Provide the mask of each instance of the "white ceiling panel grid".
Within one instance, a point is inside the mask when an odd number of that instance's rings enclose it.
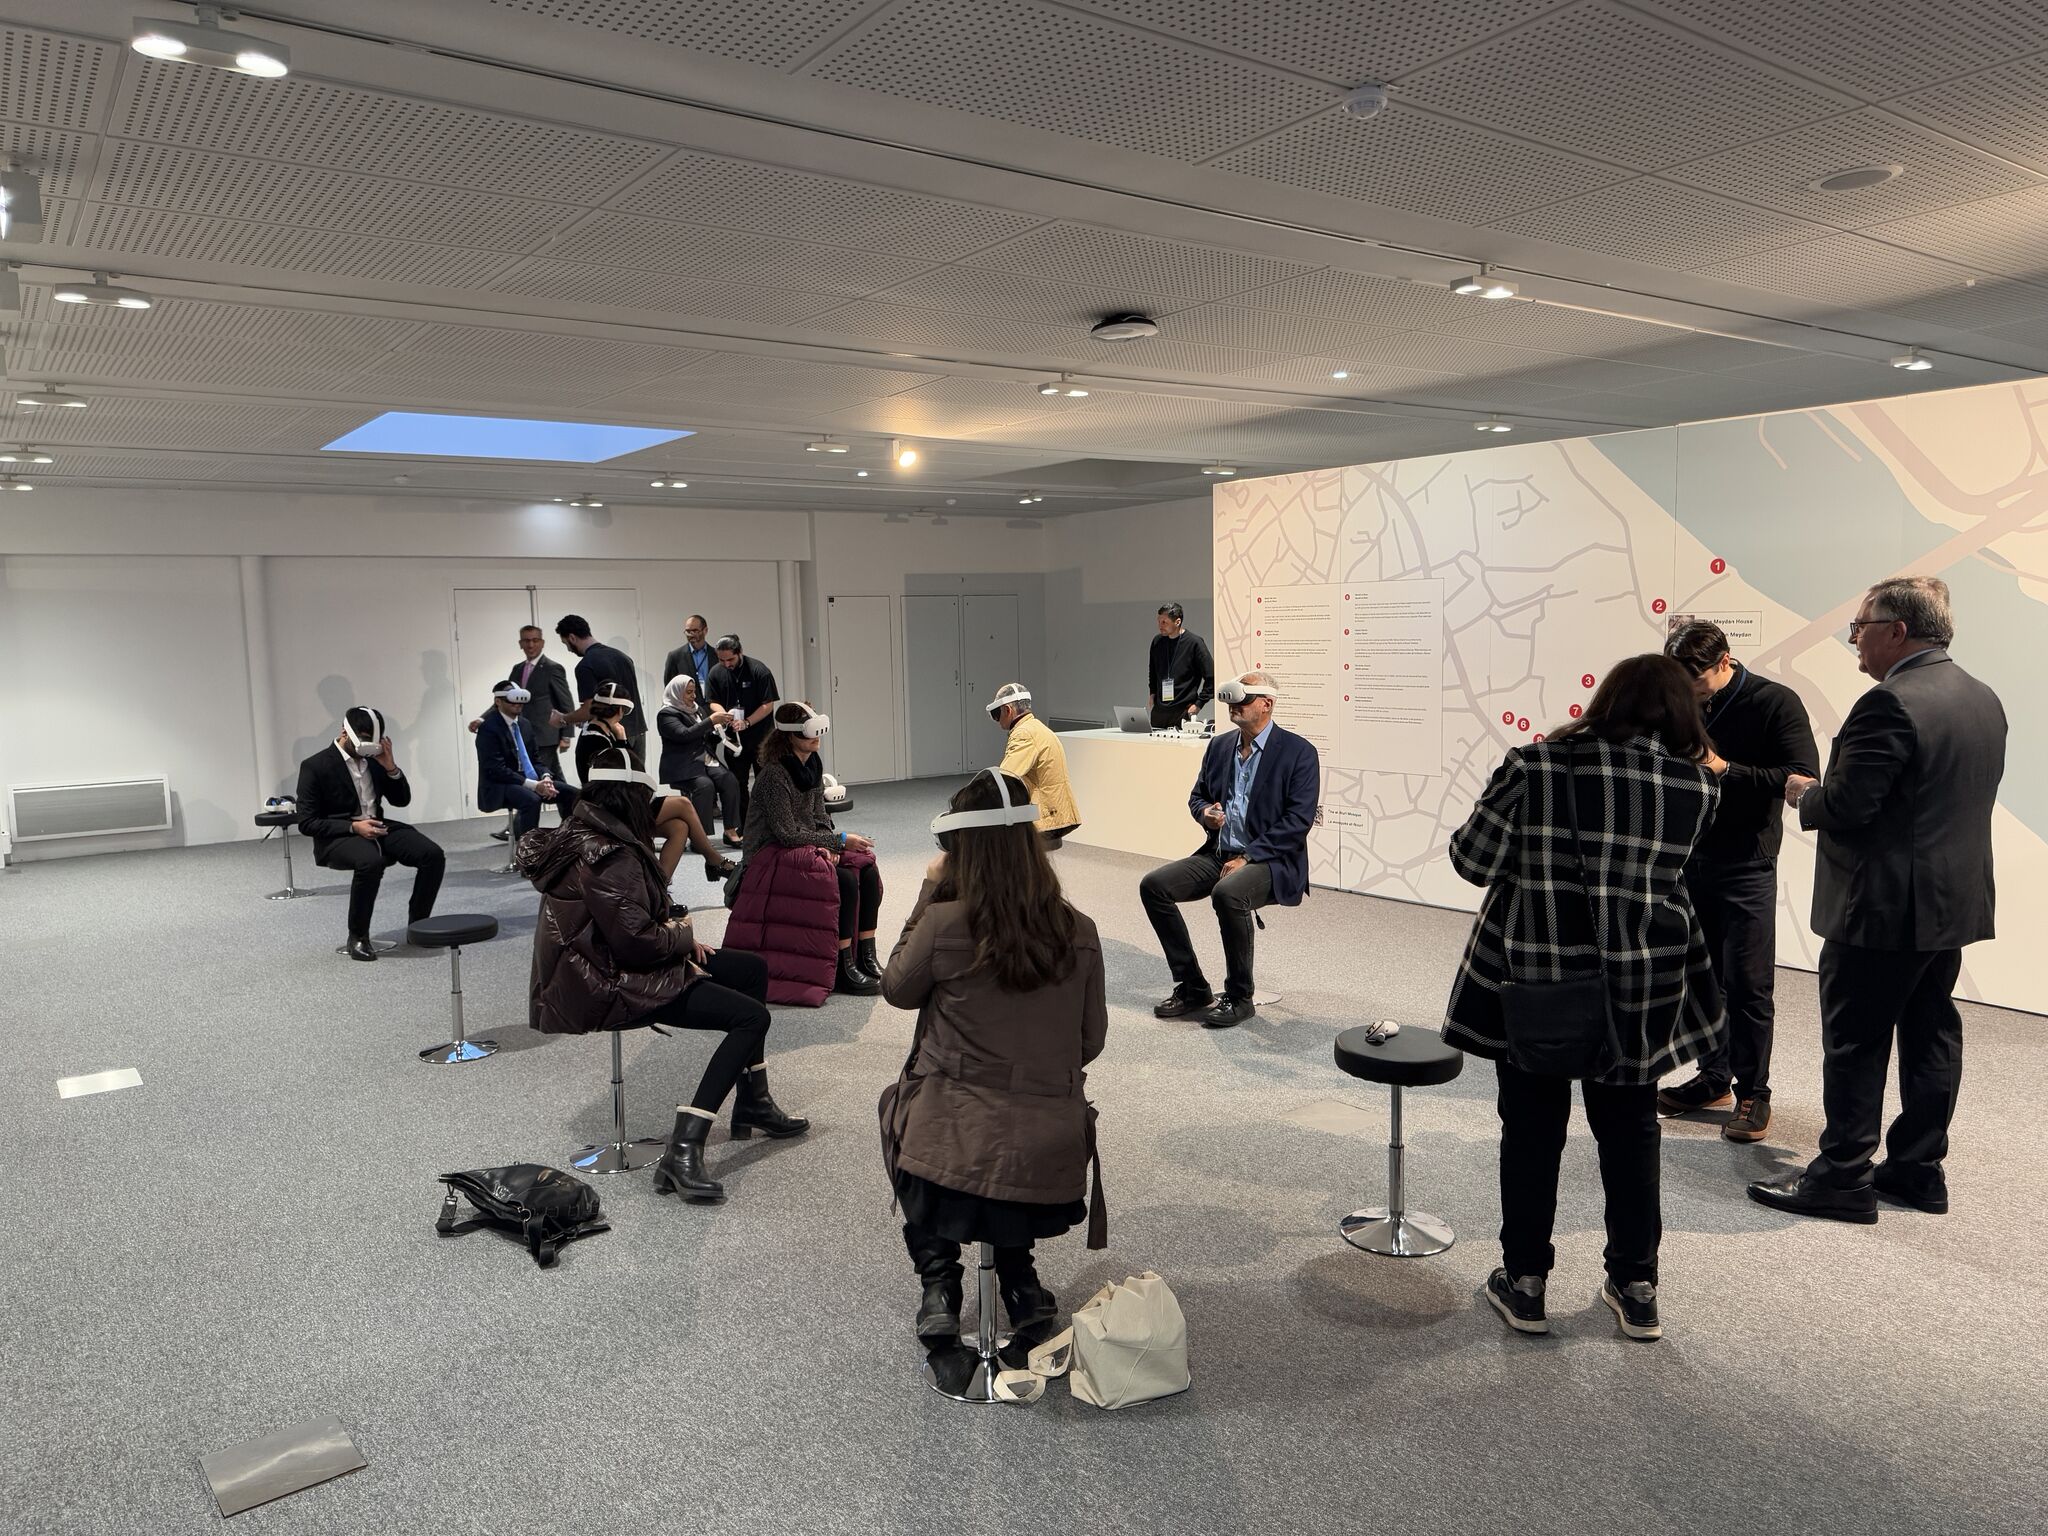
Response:
[[[1240,304],[1283,313],[1354,322],[1380,328],[1418,330],[1470,315],[1474,303],[1469,297],[1453,294],[1448,287],[1326,268],[1271,284],[1238,298]]]
[[[0,27],[0,117],[53,130],[94,128],[122,51],[112,43],[10,27]]]
[[[502,10],[580,26],[637,43],[656,43],[779,70],[790,67],[860,14],[874,7],[878,0],[752,0],[736,5],[727,0],[486,0]]]
[[[1340,356],[1350,353],[1366,356],[1374,340],[1396,328],[1291,314],[1274,310],[1212,302],[1172,314],[1165,333],[1173,337],[1272,352],[1301,353],[1328,352]]]
[[[1496,228],[1583,249],[1603,252],[1656,266],[1686,270],[1827,235],[1827,227],[1646,177],[1616,185],[1497,223]]]
[[[975,255],[970,263],[1059,281],[1113,288],[1125,286],[1192,299],[1224,299],[1312,272],[1313,267],[1218,247],[1162,239],[1088,225],[1063,223],[1048,226]]]
[[[928,262],[837,246],[608,212],[599,214],[548,248],[550,259],[673,273],[716,281],[757,281],[762,273],[773,271],[784,285],[806,291],[860,296],[927,271]]]
[[[1978,275],[1963,267],[1888,246],[1857,234],[1841,234],[1700,269],[1703,275],[1809,299],[1840,308],[1884,309],[1898,303],[1963,289]]]
[[[27,124],[0,122],[0,153],[36,165],[43,199],[79,197],[86,192],[84,162],[92,142],[86,135]]]
[[[2027,190],[1921,214],[1865,229],[1870,238],[2015,277],[2031,277],[2048,273],[2048,186],[2037,186]]]
[[[1094,21],[1037,0],[902,0],[803,71],[820,79],[1176,160],[1198,162],[1331,104],[1338,92],[1326,85]]]
[[[2016,59],[1980,73],[1899,97],[1890,105],[1926,119],[1984,149],[2020,159],[2037,171],[2048,172],[2048,117],[2039,108],[2048,95],[2048,52],[2029,57]]]
[[[883,302],[922,306],[937,310],[1069,327],[1083,333],[1106,313],[1133,310],[1159,316],[1189,302],[1185,299],[1122,287],[1057,282],[983,267],[945,266],[932,269],[904,283],[877,292],[872,296]],[[1173,332],[1182,333],[1177,319]]]
[[[755,284],[707,281],[673,274],[533,258],[520,263],[483,285],[509,294],[612,309],[639,311],[659,315],[785,328],[846,303],[844,297]]]
[[[351,234],[101,203],[90,207],[74,238],[78,245],[118,254],[166,257],[224,267],[243,267],[377,280],[395,284],[457,288],[485,286],[519,259],[503,252]]]

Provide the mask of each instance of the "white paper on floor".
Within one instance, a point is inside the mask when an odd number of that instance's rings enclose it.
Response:
[[[1314,1130],[1351,1135],[1385,1135],[1387,1122],[1385,1116],[1342,1101],[1320,1100],[1303,1105],[1284,1114],[1283,1120]]]
[[[63,1078],[57,1080],[57,1090],[61,1100],[139,1086],[142,1081],[138,1070],[131,1068],[124,1068]]]

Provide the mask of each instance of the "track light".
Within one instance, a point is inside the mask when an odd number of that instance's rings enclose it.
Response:
[[[605,507],[605,503],[597,498],[591,493],[580,493],[568,500],[566,504],[573,508],[588,508],[593,509]],[[557,502],[562,499],[556,498]]]
[[[1045,499],[1042,493],[1026,493],[1019,498],[1018,505],[1029,505],[1040,503]]]
[[[12,491],[29,492],[35,489],[34,485],[15,476],[11,476],[0,482],[0,488]]]
[[[42,237],[44,216],[40,199],[40,184],[38,175],[10,157],[0,164],[0,239],[38,240]]]
[[[1218,477],[1234,476],[1238,471],[1235,467],[1218,463],[1203,466],[1201,471],[1204,475]]]
[[[90,402],[85,398],[62,390],[53,385],[46,385],[42,390],[20,392],[15,395],[15,404],[26,407],[85,408]]]
[[[1459,278],[1450,285],[1452,291],[1459,294],[1474,295],[1488,299],[1507,299],[1518,295],[1518,286],[1510,280],[1496,276],[1490,266],[1482,266],[1479,271]]]
[[[0,463],[46,465],[52,464],[54,460],[49,454],[30,447],[21,447],[12,449],[0,450]]]
[[[134,310],[146,310],[152,307],[152,300],[147,294],[135,289],[111,284],[108,273],[94,272],[89,281],[70,280],[57,284],[53,290],[53,298],[59,303],[115,307]]]
[[[854,472],[856,478],[866,478],[870,476],[870,471],[863,469],[859,469]]]
[[[1037,392],[1044,396],[1051,397],[1084,398],[1089,396],[1090,392],[1087,388],[1074,383],[1068,375],[1062,374],[1057,380],[1044,382],[1037,387]]]
[[[890,443],[890,452],[891,460],[897,468],[906,470],[914,467],[920,462],[920,452],[916,447],[903,444],[900,439],[892,439]]]
[[[289,50],[283,44],[248,34],[231,31],[220,26],[221,18],[240,19],[238,10],[202,3],[196,6],[196,24],[146,17],[136,17],[130,45],[138,53],[161,61],[194,63],[238,73],[265,78],[280,78],[289,72]]]
[[[1507,433],[1513,430],[1512,424],[1494,416],[1474,423],[1475,430],[1486,433]]]
[[[650,488],[669,488],[678,490],[687,488],[688,482],[677,479],[664,480],[658,479],[650,481]]]
[[[1339,369],[1332,372],[1330,376],[1333,380],[1347,380],[1350,376],[1349,370]]]
[[[836,440],[827,434],[805,444],[807,452],[834,454],[843,454],[850,451],[850,445]]]
[[[1889,359],[1891,367],[1906,371],[1928,371],[1934,367],[1932,361],[1923,356],[1916,346],[1906,352]]]

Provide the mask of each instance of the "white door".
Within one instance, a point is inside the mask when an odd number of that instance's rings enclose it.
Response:
[[[638,589],[538,588],[535,600],[541,626],[546,634],[549,654],[562,663],[569,677],[572,695],[575,691],[576,656],[556,637],[555,626],[564,615],[578,614],[588,622],[594,639],[626,652],[633,660],[645,719],[635,718],[628,723],[628,731],[654,733],[653,717],[661,703],[660,656],[651,665],[642,652]],[[566,769],[572,771],[573,747],[565,738],[560,751]]]
[[[532,621],[533,599],[530,588],[454,590],[454,683],[465,744],[471,740],[465,726],[492,706],[491,688],[511,673],[512,666],[521,659],[517,632]],[[462,806],[465,815],[485,814],[475,810],[476,773],[473,750],[465,750],[461,762]]]
[[[987,713],[985,706],[1004,683],[1021,680],[1018,599],[1015,595],[969,595],[960,600],[964,772],[999,764],[1004,750],[1004,735]]]
[[[890,602],[885,596],[834,596],[827,598],[827,632],[831,673],[828,712],[833,726],[826,739],[826,750],[832,774],[848,785],[894,778],[897,729]]]
[[[952,596],[918,595],[904,597],[905,670],[911,777],[957,775],[963,771],[960,599]]]

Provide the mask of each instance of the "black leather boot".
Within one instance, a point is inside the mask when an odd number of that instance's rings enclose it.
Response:
[[[1040,1281],[1036,1273],[1031,1249],[998,1247],[995,1252],[998,1281],[1003,1304],[1014,1331],[1020,1333],[1049,1322],[1058,1315],[1057,1298]]]
[[[931,1349],[958,1341],[963,1287],[958,1244],[934,1237],[906,1223],[904,1233],[907,1249],[923,1285],[923,1295],[915,1323],[915,1334]]]
[[[839,949],[834,991],[843,994],[859,996],[875,996],[881,992],[881,980],[860,968],[852,947]]]
[[[790,1115],[781,1110],[769,1092],[765,1065],[757,1065],[742,1073],[737,1083],[731,1118],[731,1137],[735,1140],[748,1140],[756,1129],[772,1138],[785,1138],[803,1135],[810,1127],[809,1119]]]
[[[723,1186],[706,1175],[701,1154],[713,1120],[701,1114],[679,1108],[666,1152],[653,1171],[652,1186],[657,1194],[674,1192],[694,1201],[719,1201],[725,1199]]]
[[[874,938],[857,939],[855,947],[856,963],[863,972],[875,978],[878,983],[882,980],[884,967],[877,957],[876,942]]]

